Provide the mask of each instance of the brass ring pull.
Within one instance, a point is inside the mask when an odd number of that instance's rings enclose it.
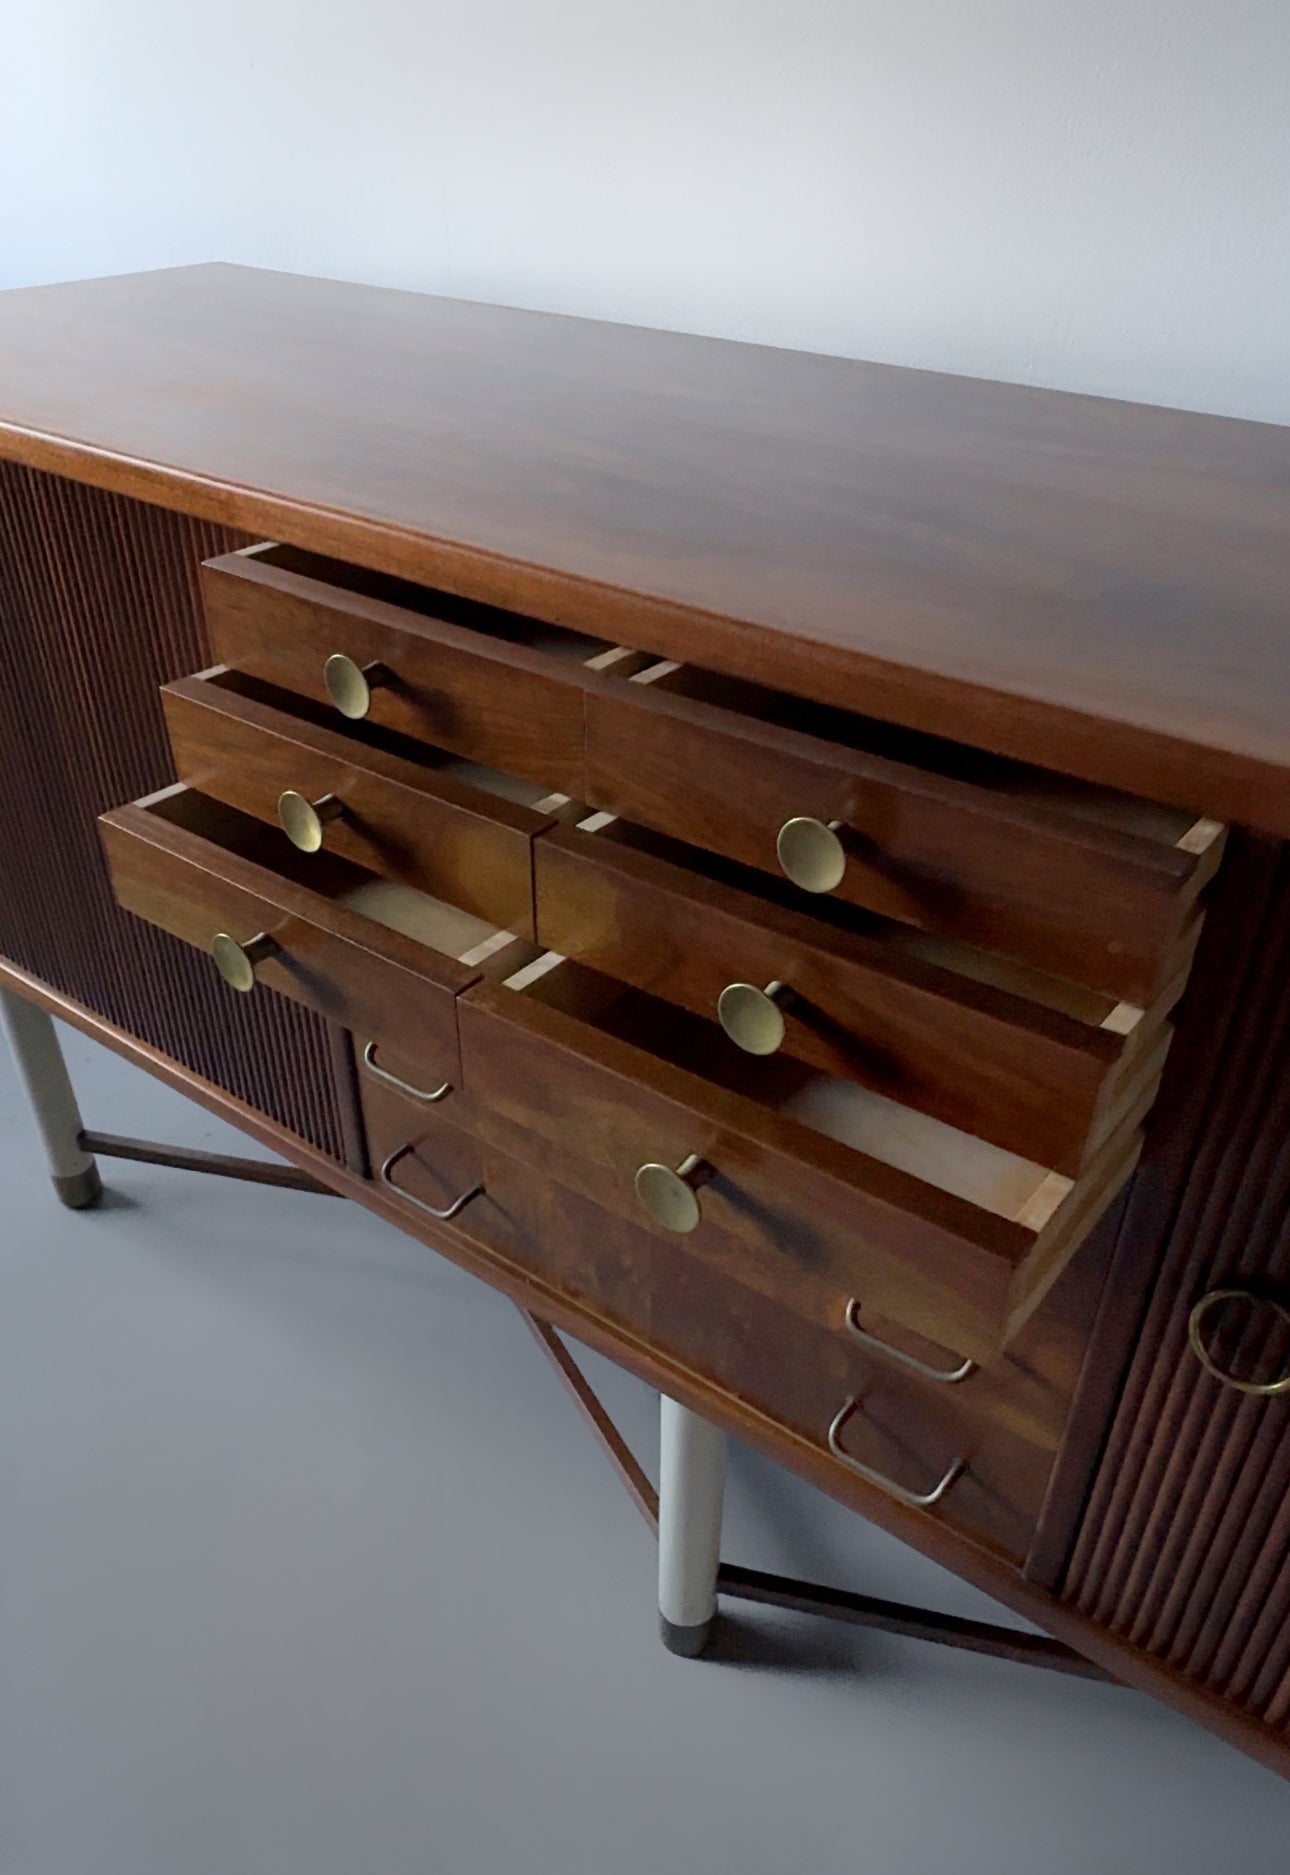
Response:
[[[316,853],[323,844],[325,824],[342,816],[345,811],[344,805],[336,795],[328,793],[312,801],[297,790],[286,790],[279,795],[277,810],[280,824],[291,843],[304,853]]]
[[[858,836],[841,820],[826,822],[814,817],[796,815],[782,825],[777,836],[776,851],[781,868],[788,878],[802,889],[814,893],[830,893],[841,883],[845,873],[848,854],[858,843]]]
[[[977,1369],[977,1364],[971,1358],[964,1358],[957,1366],[947,1369],[936,1368],[862,1328],[858,1322],[859,1302],[854,1296],[848,1301],[845,1312],[845,1324],[848,1331],[862,1346],[889,1361],[903,1366],[926,1380],[949,1385],[959,1384],[969,1378]]]
[[[276,938],[263,932],[240,945],[229,933],[221,932],[214,937],[210,948],[215,964],[224,980],[231,988],[243,993],[251,991],[255,985],[255,971],[259,963],[279,952],[282,947]]]
[[[773,979],[763,989],[748,983],[738,982],[727,985],[718,997],[718,1018],[725,1033],[742,1050],[756,1056],[771,1055],[781,1047],[785,1038],[784,1013],[796,999],[789,985]]]
[[[361,667],[347,654],[335,653],[326,659],[323,675],[328,697],[339,712],[350,720],[359,720],[367,716],[370,708],[372,691],[390,683],[390,673],[377,661]]]
[[[476,1183],[445,1208],[437,1208],[396,1184],[392,1176],[394,1167],[414,1151],[414,1146],[408,1144],[393,1150],[378,1170],[378,1181],[398,1196],[403,1203],[410,1205],[437,1221],[449,1221],[456,1217],[472,1200],[483,1193],[483,1183]]]
[[[1211,1290],[1195,1304],[1190,1313],[1188,1323],[1188,1337],[1191,1350],[1205,1370],[1223,1385],[1236,1392],[1251,1396],[1269,1398],[1290,1394],[1290,1373],[1270,1382],[1241,1381],[1219,1366],[1207,1347],[1204,1337],[1205,1318],[1213,1308],[1231,1300],[1241,1300],[1271,1308],[1283,1322],[1290,1324],[1290,1308],[1272,1299],[1242,1287],[1225,1287]]]
[[[860,1410],[860,1401],[853,1396],[845,1402],[828,1429],[827,1439],[830,1450],[837,1459],[867,1482],[874,1485],[909,1507],[926,1510],[937,1505],[966,1469],[965,1460],[956,1457],[938,1483],[925,1493],[916,1493],[864,1464],[842,1449],[839,1441],[842,1429],[853,1414]]]
[[[655,1161],[644,1164],[636,1172],[634,1184],[637,1196],[652,1220],[661,1227],[677,1234],[687,1234],[695,1229],[701,1220],[701,1210],[697,1193],[698,1188],[715,1176],[714,1168],[696,1154],[689,1154],[675,1169]]]
[[[452,1082],[445,1082],[435,1090],[423,1090],[402,1079],[380,1065],[375,1058],[376,1041],[370,1039],[363,1050],[362,1059],[364,1067],[376,1078],[396,1089],[402,1094],[422,1104],[434,1104],[445,1098],[452,1090]]]

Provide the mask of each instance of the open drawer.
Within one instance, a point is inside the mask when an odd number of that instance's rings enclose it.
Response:
[[[455,997],[491,970],[509,971],[535,952],[533,945],[445,902],[375,875],[330,854],[298,855],[282,837],[236,810],[180,785],[102,816],[100,829],[117,900],[126,908],[190,944],[208,950],[232,989],[250,991],[259,980],[352,1031],[362,1046],[380,1046],[386,1059],[408,1067],[419,1085],[455,1082],[459,1075]]]
[[[550,949],[722,1024],[713,1045],[734,1065],[740,1050],[758,1057],[784,1053],[1067,1175],[1076,1176],[1091,1161],[1129,1106],[1158,1085],[1172,1034],[1166,1016],[1185,985],[1191,947],[1184,947],[1175,975],[1146,1010],[836,902],[817,902],[810,916],[790,886],[600,812],[544,833],[534,844],[537,938]]]
[[[365,719],[567,794],[582,797],[585,667],[613,649],[610,643],[284,546],[264,544],[205,563],[201,575],[206,618],[216,654],[224,664],[292,692],[330,704],[350,720]]]
[[[686,1235],[693,1253],[732,1265],[742,1257],[787,1259],[845,1288],[874,1310],[961,1357],[987,1361],[1017,1332],[1134,1168],[1148,1096],[1130,1108],[1076,1180],[1004,1150],[859,1086],[786,1059],[730,1058],[718,1027],[547,952],[502,981],[474,986],[458,1000],[463,1084],[478,1135],[650,1229]]]
[[[1143,1006],[1172,974],[1197,894],[1218,866],[1224,831],[1217,823],[952,743],[687,666],[656,661],[587,690],[586,798],[597,807],[793,881],[803,893],[829,893],[909,925],[1012,957],[1050,974]]]
[[[889,1342],[858,1337],[855,1299],[800,1270],[799,1294],[783,1280],[772,1286],[751,1258],[729,1270],[690,1253],[689,1239],[667,1239],[605,1210],[538,1169],[475,1139],[469,1097],[455,1095],[438,1106],[415,1105],[365,1076],[363,1106],[373,1163],[408,1228],[439,1244],[445,1224],[540,1280],[630,1339],[716,1383],[834,1457],[841,1494],[855,1469],[896,1496],[924,1490],[954,1464],[956,1480],[937,1513],[1020,1559],[1027,1547],[1067,1415],[1082,1345],[1050,1302],[1041,1309],[1016,1342],[1017,1351],[949,1386],[920,1378]],[[828,1432],[841,1419],[836,1447]]]
[[[178,779],[188,786],[281,829],[284,851],[288,837],[305,853],[324,849],[522,935],[533,936],[531,841],[559,815],[578,812],[564,795],[544,795],[542,788],[362,723],[342,731],[341,718],[222,667],[163,687],[163,706]]]

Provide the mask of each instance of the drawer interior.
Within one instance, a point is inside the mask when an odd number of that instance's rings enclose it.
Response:
[[[223,665],[197,675],[201,682],[217,693],[243,698],[351,746],[356,763],[361,762],[364,751],[374,751],[408,765],[429,779],[446,777],[486,796],[511,803],[552,818],[574,821],[586,814],[585,805],[546,788],[543,784],[508,774],[368,720],[347,720],[315,700]]]
[[[978,787],[1027,807],[1055,812],[1164,847],[1202,850],[1197,843],[1215,838],[1222,829],[1214,822],[1197,823],[1197,815],[961,744],[684,664],[660,660],[628,674],[630,682],[701,703],[712,709],[795,732],[859,753],[875,756],[943,779]]]
[[[547,951],[504,979],[507,987],[776,1113],[848,1148],[1038,1234],[1049,1223],[1074,1187],[1074,1181],[849,1081],[839,1080],[786,1057],[732,1057],[718,1026]]]
[[[471,967],[486,977],[505,976],[539,953],[536,946],[438,897],[374,874],[352,862],[324,852],[307,856],[298,853],[278,833],[251,817],[190,789],[175,786],[142,802],[151,816],[195,834],[210,846],[247,861],[385,929],[397,932],[427,949]]]
[[[1046,973],[1023,962],[965,943],[924,931],[839,899],[818,895],[809,901],[809,916],[814,923],[845,938],[878,945],[893,958],[917,958],[954,977],[986,985],[1025,1002],[1040,1005],[1092,1027],[1105,1027],[1126,1035],[1143,1019],[1143,1007]],[[573,819],[574,826],[610,846],[622,846],[654,856],[692,876],[698,886],[710,880],[799,916],[803,911],[803,895],[785,880],[613,815],[598,812]],[[1198,937],[1202,914],[1196,912],[1195,933]]]
[[[266,543],[245,553],[246,561],[328,586],[339,593],[392,606],[402,611],[462,627],[500,644],[516,645],[574,664],[583,664],[617,649],[612,639],[591,637],[573,630],[414,583],[278,543]]]

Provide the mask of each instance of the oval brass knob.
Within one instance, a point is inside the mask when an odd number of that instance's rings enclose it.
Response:
[[[1215,1308],[1232,1301],[1242,1301],[1253,1306],[1261,1306],[1271,1309],[1283,1323],[1290,1324],[1290,1308],[1271,1298],[1240,1287],[1227,1287],[1211,1290],[1197,1302],[1190,1313],[1188,1323],[1189,1344],[1194,1355],[1209,1374],[1225,1386],[1239,1393],[1264,1398],[1279,1397],[1290,1393],[1290,1374],[1284,1374],[1276,1379],[1264,1382],[1242,1380],[1222,1367],[1211,1352],[1205,1338],[1206,1319]]]
[[[230,987],[240,992],[248,992],[254,987],[256,966],[282,949],[279,941],[267,933],[261,933],[241,945],[226,932],[219,932],[212,941],[211,954],[221,975]]]
[[[696,1154],[690,1154],[675,1169],[660,1163],[650,1162],[641,1166],[635,1176],[636,1195],[653,1221],[663,1228],[678,1234],[687,1234],[695,1229],[702,1219],[697,1189],[714,1176],[714,1168]]]
[[[324,682],[330,700],[341,714],[352,720],[364,719],[370,708],[372,691],[389,682],[389,673],[377,661],[362,667],[346,654],[336,653],[328,657],[324,666]]]
[[[794,1001],[793,991],[784,983],[775,979],[762,988],[743,982],[728,984],[718,997],[718,1018],[727,1036],[742,1050],[756,1056],[770,1055],[780,1048],[785,1038],[784,1012]]]
[[[803,890],[815,893],[831,892],[840,884],[845,874],[848,846],[854,842],[850,830],[840,821],[825,822],[813,817],[799,816],[787,820],[780,829],[776,841],[777,858],[785,875]]]
[[[313,801],[298,791],[286,790],[280,796],[277,804],[279,821],[289,840],[302,852],[316,853],[323,844],[325,823],[341,816],[345,806],[335,794],[327,794]]]

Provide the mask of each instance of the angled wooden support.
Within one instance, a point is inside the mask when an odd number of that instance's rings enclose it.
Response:
[[[1089,1679],[1116,1683],[1111,1675],[1060,1641],[1000,1625],[968,1619],[715,1560],[720,1511],[721,1434],[712,1427],[709,1445],[698,1431],[706,1423],[675,1402],[662,1399],[664,1456],[662,1501],[556,1330],[521,1307],[520,1311],[653,1533],[671,1543],[660,1573],[664,1640],[675,1651],[694,1655],[708,1644],[716,1596],[771,1606]],[[682,1614],[673,1624],[687,1644],[673,1646],[668,1634],[669,1606]]]

